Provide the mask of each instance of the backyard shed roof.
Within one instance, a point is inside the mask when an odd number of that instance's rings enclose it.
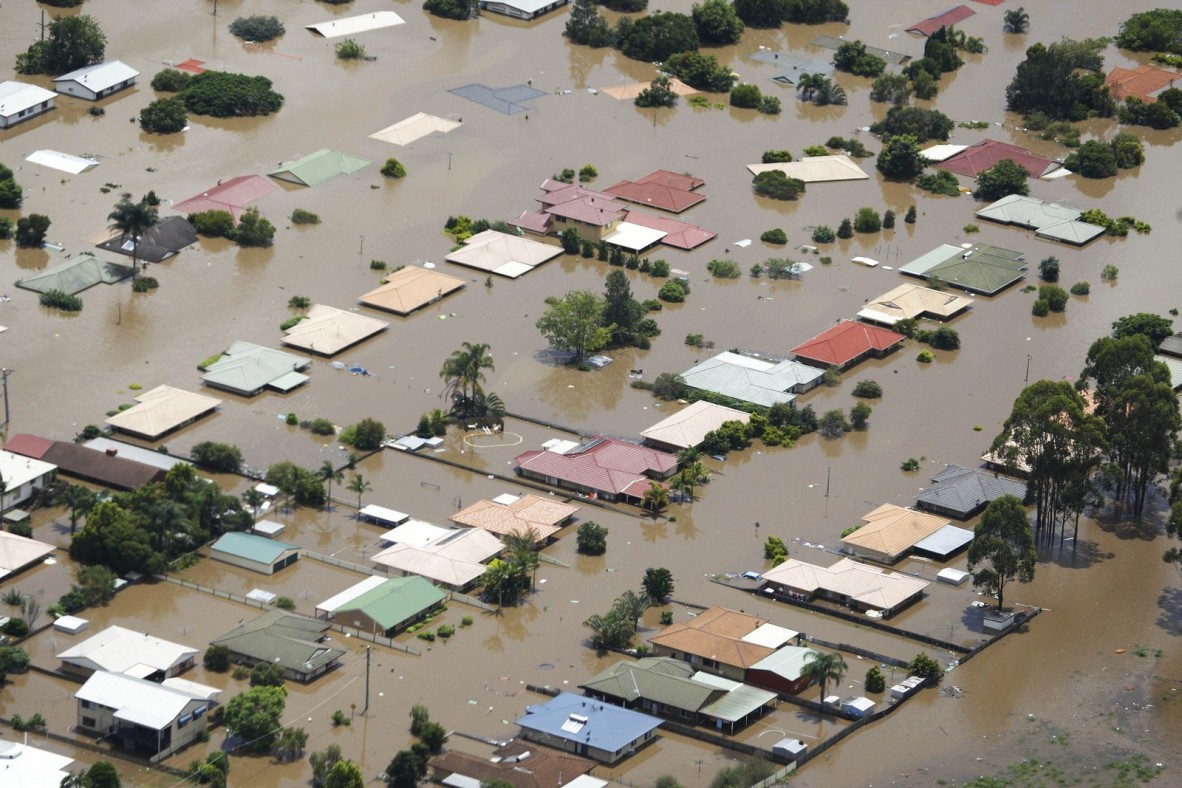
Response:
[[[972,145],[936,165],[940,169],[945,169],[960,175],[973,178],[1003,160],[1009,159],[1026,169],[1031,178],[1040,178],[1062,166],[1057,162],[1031,153],[1028,149],[1012,144],[990,139],[986,139]]]
[[[1176,391],[1182,388],[1182,359],[1169,356],[1159,355],[1155,355],[1154,360],[1166,365],[1170,372],[1172,386]]]
[[[333,355],[384,330],[389,326],[388,322],[317,303],[308,312],[306,318],[287,330],[283,343],[325,356]]]
[[[381,11],[349,17],[340,18],[325,22],[304,26],[327,38],[332,38],[349,35],[353,35],[372,30],[404,24],[404,20],[396,13],[392,11]]]
[[[227,532],[211,545],[211,553],[220,552],[262,564],[272,564],[288,551],[299,550],[299,546],[244,532]]]
[[[422,547],[457,529],[444,527],[406,517],[400,524],[380,535],[379,540],[384,543],[405,543],[415,546]]]
[[[351,174],[373,164],[370,160],[326,148],[324,148],[289,163],[267,174],[271,177],[306,186],[315,186],[339,175]]]
[[[52,290],[59,290],[69,294],[76,294],[100,283],[112,284],[131,276],[133,271],[131,266],[102,260],[88,253],[82,253],[72,258],[37,272],[16,282],[18,287],[42,293]]]
[[[403,146],[409,145],[422,138],[435,133],[446,134],[462,125],[461,121],[456,121],[422,112],[418,112],[407,118],[370,135],[372,139]]]
[[[869,175],[847,154],[836,154],[832,155],[811,156],[790,162],[750,164],[747,168],[753,176],[772,170],[780,171],[789,177],[800,180],[805,183],[868,179]]]
[[[750,419],[751,414],[699,399],[639,433],[647,440],[680,449],[695,447],[703,441],[708,432],[718,429],[725,421],[739,421],[746,424]]]
[[[799,358],[808,359],[827,366],[844,366],[868,351],[887,351],[901,344],[905,338],[903,335],[880,327],[849,320],[841,322],[792,349],[793,353]]]
[[[662,240],[666,234],[664,231],[623,220],[612,233],[602,239],[607,243],[638,253],[652,246]]]
[[[449,262],[513,278],[517,277],[562,254],[562,247],[490,229],[472,236],[465,241],[463,245],[449,253],[445,259]]]
[[[161,385],[136,397],[137,405],[106,419],[105,423],[121,431],[141,436],[151,440],[180,427],[211,412],[221,405],[220,399],[179,389],[166,385]]]
[[[940,291],[909,283],[904,283],[882,295],[866,302],[865,306],[857,313],[860,319],[890,325],[904,319],[916,319],[925,316],[943,320],[953,317],[973,304],[973,299],[946,291]]]
[[[974,10],[964,5],[958,5],[939,14],[918,22],[907,28],[907,32],[912,32],[926,37],[946,26],[958,23],[975,14]]]
[[[433,270],[414,266],[406,266],[386,277],[386,283],[360,296],[358,300],[365,305],[402,315],[406,315],[432,303],[466,286],[465,280]]]
[[[524,536],[532,530],[539,540],[546,540],[561,529],[565,523],[581,508],[552,497],[526,494],[519,496],[509,496],[512,500],[502,501],[483,499],[450,516],[450,521],[458,525],[483,529],[501,536],[515,535]]]
[[[182,458],[122,441],[100,436],[82,444],[82,446],[92,451],[110,454],[167,471],[176,466],[191,464]]]
[[[237,222],[249,205],[261,197],[278,190],[276,185],[263,176],[255,174],[239,176],[218,184],[202,193],[172,205],[172,210],[186,214],[215,210],[228,211]]]
[[[1163,339],[1158,348],[1160,354],[1182,357],[1182,336],[1176,335],[1172,335]]]
[[[973,531],[948,524],[929,536],[919,541],[914,546],[914,550],[935,555],[942,559],[945,559],[971,542],[975,535]]]
[[[730,723],[737,722],[777,699],[777,693],[703,672],[696,672],[691,681],[726,691],[723,695],[700,709],[701,714]]]
[[[820,653],[811,648],[796,646],[783,646],[750,667],[754,670],[761,670],[776,674],[790,681],[795,681],[801,678],[805,667],[810,660],[810,655]]]

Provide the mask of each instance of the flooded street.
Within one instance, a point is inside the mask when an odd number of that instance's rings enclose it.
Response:
[[[970,239],[963,230],[981,204],[884,182],[867,158],[868,181],[812,184],[796,203],[755,197],[746,167],[768,149],[802,150],[837,135],[880,149],[866,128],[887,110],[869,101],[870,80],[839,74],[848,107],[813,107],[770,80],[774,67],[748,58],[759,47],[824,59],[832,53],[807,45],[817,34],[840,35],[919,57],[923,44],[903,28],[947,8],[942,2],[851,2],[851,24],[747,31],[739,45],[709,51],[784,105],[778,118],[726,107],[641,110],[595,90],[656,76],[653,66],[565,42],[566,8],[528,25],[489,14],[466,24],[431,18],[414,2],[356,1],[345,6],[257,0],[184,0],[160,9],[132,0],[92,0],[79,10],[95,16],[108,37],[107,55],[141,70],[138,86],[101,102],[105,116],[88,115],[89,102],[59,96],[55,112],[0,133],[0,158],[25,190],[24,208],[0,216],[49,215],[51,250],[20,250],[1,240],[0,365],[11,370],[8,432],[65,440],[157,384],[202,390],[196,364],[240,339],[278,348],[292,295],[348,310],[379,281],[371,259],[394,266],[427,262],[468,281],[466,289],[406,318],[360,309],[391,324],[385,333],[312,365],[308,386],[246,399],[219,391],[220,411],[162,440],[177,455],[206,440],[235,444],[253,469],[286,459],[310,468],[347,462],[346,448],[283,422],[286,413],[348,425],[370,415],[401,435],[442,401],[441,363],[464,341],[489,343],[496,365],[485,383],[514,413],[577,431],[633,438],[677,407],[630,387],[629,369],[680,373],[716,351],[736,348],[779,356],[906,280],[895,269],[940,244],[979,241],[1023,252],[1031,270],[1023,283],[976,304],[953,322],[963,347],[919,365],[915,342],[799,399],[819,412],[853,406],[852,387],[867,378],[883,384],[867,430],[830,442],[812,434],[791,449],[756,447],[707,463],[715,474],[694,503],[673,506],[660,521],[586,505],[577,516],[609,527],[608,552],[595,558],[575,554],[574,527],[563,532],[538,574],[538,591],[525,605],[493,615],[455,602],[438,622],[458,625],[451,643],[398,638],[421,655],[373,649],[369,714],[345,729],[330,726],[330,713],[364,706],[365,648],[332,635],[349,653],[341,669],[308,686],[292,686],[284,722],[307,728],[310,752],[335,741],[372,778],[409,742],[407,712],[421,701],[449,731],[506,739],[526,705],[544,700],[524,684],[571,689],[616,660],[586,650],[584,622],[657,565],[673,570],[678,601],[744,609],[791,628],[910,659],[920,645],[760,599],[710,581],[715,574],[764,569],[763,539],[777,534],[801,560],[830,564],[840,533],[882,502],[908,505],[946,463],[976,467],[1027,380],[1076,378],[1090,344],[1124,314],[1182,308],[1177,248],[1182,232],[1177,182],[1180,131],[1129,127],[1146,142],[1146,163],[1106,181],[1031,181],[1032,196],[1149,222],[1154,232],[1069,248],[985,221]],[[1182,726],[1182,579],[1164,562],[1164,499],[1158,494],[1144,523],[1113,522],[1109,508],[1081,527],[1078,548],[1042,557],[1034,584],[1007,588],[1006,602],[1047,609],[1031,625],[947,675],[959,698],[932,690],[813,761],[793,780],[803,785],[924,785],[996,774],[1026,756],[1092,767],[1138,754],[1166,765],[1165,782],[1176,782]],[[453,242],[441,230],[449,215],[505,220],[533,207],[545,177],[594,163],[598,189],[662,168],[701,177],[706,200],[678,217],[719,234],[693,253],[659,246],[648,255],[690,272],[691,295],[653,315],[662,331],[649,350],[611,351],[612,365],[590,373],[554,366],[535,324],[551,295],[602,289],[607,263],[563,256],[514,281],[442,262]],[[370,159],[375,165],[307,189],[287,184],[255,204],[278,228],[272,249],[244,249],[208,238],[149,270],[160,290],[133,295],[128,282],[84,291],[82,312],[64,317],[12,283],[107,238],[107,217],[123,191],[179,202],[234,176],[264,173],[325,146]],[[1021,119],[1003,112],[1005,87],[1032,43],[1113,34],[1124,17],[1153,3],[1049,2],[1033,7],[1028,36],[1003,35],[1002,18],[1004,6],[978,4],[959,27],[989,47],[943,80],[933,106],[957,121],[985,120],[986,130],[955,129],[950,143],[1005,140],[1055,159],[1069,151],[1019,129]],[[459,507],[511,490],[511,458],[562,432],[510,418],[517,445],[475,450],[454,430],[437,456],[474,472],[391,451],[368,458],[357,468],[374,486],[364,499],[439,524]],[[287,101],[271,117],[224,120],[191,116],[189,132],[163,137],[144,134],[131,120],[157,96],[148,84],[163,64],[192,57],[213,68],[267,76]],[[130,589],[91,616],[91,631],[117,623],[201,648],[257,610],[160,583]],[[206,560],[183,577],[241,595],[257,586],[293,598],[303,614],[360,576],[307,558],[272,579]],[[342,484],[333,511],[273,512],[300,547],[366,566],[383,529],[357,522]],[[670,734],[608,775],[644,785],[669,772],[689,788],[708,785],[729,754]],[[978,640],[960,618],[975,592],[932,584],[927,599],[891,623],[967,645]],[[375,62],[343,63],[304,25],[392,8],[407,24],[357,36]],[[57,732],[73,724],[68,685],[30,674],[0,693],[0,716],[32,713],[39,702]],[[816,225],[836,226],[863,205],[899,214],[897,229],[821,246],[831,265],[799,249]],[[1031,317],[1037,263],[1050,254],[1061,259],[1063,288],[1088,280],[1092,294],[1071,299],[1065,315]],[[810,742],[839,724],[784,705],[738,737],[768,747],[784,732]],[[711,280],[706,262],[727,257],[743,267],[785,255],[814,265],[799,281]],[[269,758],[234,758],[230,784],[282,788],[308,784],[307,760],[278,766]],[[527,82],[544,92],[522,114],[505,115],[447,92],[472,82],[501,88]],[[31,3],[0,6],[0,65],[9,79],[14,55],[34,39],[39,12]],[[463,122],[459,129],[399,148],[367,136],[420,111]],[[243,44],[226,30],[235,16],[278,14],[288,32],[265,47]],[[69,587],[69,561],[4,582],[52,602]],[[98,156],[100,166],[74,176],[23,161],[39,148]],[[37,518],[37,538],[66,546],[69,527],[43,511]],[[225,688],[223,702],[247,684],[197,669],[185,677]],[[35,664],[52,669],[55,647],[43,632],[29,646]],[[654,298],[661,281],[629,270],[636,298]],[[220,734],[168,762],[181,768],[224,740]],[[406,179],[386,180],[377,170],[392,155],[407,167]],[[1104,69],[1147,62],[1108,47]],[[787,248],[763,244],[759,234],[778,226],[788,234]],[[133,777],[141,785],[170,786],[176,779],[158,772]],[[295,208],[319,214],[319,226],[292,226]],[[858,691],[866,666],[851,659],[846,683]],[[1112,137],[1114,122],[1084,123],[1084,133]],[[712,352],[683,344],[691,332],[715,344]],[[649,8],[689,12],[690,0],[673,0]],[[939,564],[900,566],[932,580]],[[333,360],[366,367],[370,377],[335,369]],[[481,745],[457,736],[450,746],[479,753]],[[641,638],[657,632],[657,612],[649,611]],[[1121,269],[1116,283],[1100,282],[1109,263]],[[859,254],[881,261],[876,269],[849,262]],[[899,470],[910,457],[923,460],[916,474]],[[675,621],[686,621],[693,610],[674,603]],[[914,203],[917,224],[900,221]]]

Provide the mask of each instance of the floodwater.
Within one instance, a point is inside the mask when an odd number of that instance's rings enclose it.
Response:
[[[849,107],[812,108],[769,81],[773,67],[746,59],[759,46],[825,57],[807,43],[820,32],[919,55],[923,45],[902,28],[947,6],[936,2],[852,3],[852,24],[751,32],[718,57],[785,103],[779,118],[726,108],[645,110],[587,91],[653,76],[653,69],[609,51],[570,47],[561,36],[566,10],[531,25],[489,16],[465,24],[433,19],[409,1],[393,4],[407,24],[358,36],[377,61],[343,65],[304,25],[391,7],[376,0],[342,6],[254,2],[189,0],[152,14],[130,0],[85,5],[109,36],[108,54],[143,71],[140,86],[102,102],[106,115],[91,117],[86,102],[60,97],[55,113],[0,133],[0,157],[25,189],[24,210],[51,216],[50,239],[65,251],[0,249],[9,301],[0,302],[0,363],[12,373],[9,430],[64,439],[161,382],[198,390],[196,363],[239,339],[276,346],[292,294],[346,309],[377,282],[371,259],[395,265],[428,261],[470,281],[466,290],[409,318],[391,317],[389,331],[337,356],[376,374],[360,378],[315,361],[311,383],[288,396],[222,397],[221,411],[163,441],[178,454],[207,439],[237,444],[253,468],[286,458],[311,468],[347,457],[339,445],[283,424],[286,412],[347,424],[374,415],[395,432],[412,430],[421,412],[441,406],[438,368],[461,341],[488,342],[497,364],[486,383],[513,411],[582,431],[634,436],[670,409],[629,386],[628,369],[681,372],[709,353],[682,344],[692,332],[716,345],[781,355],[901,281],[894,269],[938,244],[977,240],[1023,251],[1032,266],[1048,254],[1060,257],[1064,287],[1086,279],[1093,291],[1056,318],[1031,318],[1032,296],[1016,287],[977,304],[954,323],[964,347],[920,366],[915,345],[850,372],[842,384],[801,398],[819,411],[851,407],[853,382],[872,377],[885,387],[868,431],[829,442],[810,436],[791,450],[755,448],[730,456],[692,505],[675,506],[660,522],[602,509],[580,512],[611,529],[606,557],[577,557],[571,533],[547,552],[570,567],[543,565],[532,603],[496,616],[475,613],[475,625],[418,657],[375,650],[370,715],[346,730],[328,727],[330,711],[363,702],[364,657],[354,649],[342,670],[292,694],[288,722],[307,726],[312,750],[334,741],[375,775],[406,742],[402,726],[411,703],[424,701],[446,727],[486,737],[507,736],[530,697],[521,682],[573,687],[610,662],[582,648],[582,621],[638,582],[649,565],[673,569],[679,600],[754,610],[781,624],[826,637],[845,637],[906,659],[919,647],[760,601],[709,582],[709,575],[762,567],[762,538],[779,534],[804,560],[881,502],[907,504],[944,463],[976,464],[1026,381],[1077,376],[1088,346],[1120,315],[1179,307],[1176,131],[1133,130],[1146,141],[1147,163],[1106,182],[1031,182],[1033,196],[1148,221],[1155,231],[1075,250],[988,223],[967,240],[975,203],[881,182],[868,159],[869,181],[814,186],[796,203],[754,198],[745,166],[769,148],[801,149],[867,126],[886,111],[868,100],[869,81],[842,75]],[[1135,752],[1175,768],[1182,617],[1177,574],[1158,559],[1165,546],[1159,497],[1142,526],[1105,519],[1083,525],[1077,550],[1046,557],[1033,584],[1008,591],[1006,600],[1051,611],[947,677],[961,697],[929,693],[810,764],[796,779],[808,785],[915,784],[994,773],[1027,754],[1097,766]],[[451,243],[440,231],[448,215],[507,219],[532,205],[545,176],[591,162],[601,187],[661,167],[702,177],[707,200],[681,217],[720,234],[693,254],[660,249],[652,254],[692,273],[690,299],[655,315],[663,331],[650,351],[622,350],[605,370],[583,373],[549,365],[535,324],[547,296],[602,287],[604,263],[563,257],[514,282],[441,263]],[[312,188],[285,187],[257,203],[278,228],[273,249],[249,251],[207,240],[148,272],[162,283],[155,293],[134,296],[126,284],[89,289],[82,313],[65,318],[10,283],[104,238],[107,215],[123,190],[180,201],[226,178],[262,172],[323,147],[407,165],[407,178],[387,183],[375,166]],[[934,106],[957,120],[986,120],[988,130],[956,130],[952,143],[998,137],[1056,157],[1067,151],[1029,136],[1003,111],[1005,86],[1029,43],[1113,33],[1126,14],[1155,5],[1059,2],[1032,9],[1029,36],[1002,35],[1002,8],[979,4],[961,27],[990,48],[943,82]],[[230,120],[193,118],[190,132],[163,138],[143,134],[129,120],[155,97],[147,82],[163,62],[189,59],[271,78],[287,102],[274,117]],[[458,505],[504,491],[514,446],[472,452],[454,435],[441,456],[471,464],[477,474],[387,452],[358,468],[375,486],[366,499],[439,522]],[[902,213],[914,202],[919,222],[832,245],[799,282],[709,281],[706,261],[729,256],[746,268],[770,256],[799,255],[813,225],[836,225],[863,205]],[[200,646],[244,616],[243,607],[164,587],[132,590],[111,605],[111,620],[130,626],[170,617],[209,623],[173,637]],[[281,514],[299,544],[361,564],[381,531],[352,521],[342,503],[333,512]],[[705,785],[726,756],[669,736],[623,768],[623,778],[642,783],[664,772]],[[192,570],[197,580],[289,590],[304,612],[347,579],[344,572],[303,561],[290,577],[253,579],[210,564]],[[898,620],[912,629],[971,643],[976,636],[962,617],[972,590],[933,588],[930,597]],[[528,113],[506,116],[446,92],[473,82],[499,87],[527,82],[552,93],[531,101]],[[464,121],[461,129],[399,149],[366,136],[420,110]],[[294,787],[308,780],[307,762],[277,766],[266,759],[234,759],[233,784]],[[244,46],[225,29],[233,17],[279,14],[288,33],[267,47]],[[5,63],[36,35],[36,11],[9,3],[0,8]],[[41,148],[100,156],[101,166],[75,177],[26,163],[23,157]],[[824,732],[789,706],[742,738],[789,731],[807,740]],[[69,583],[66,563],[15,579],[15,586],[55,598]],[[788,232],[789,248],[736,244],[775,226]],[[286,218],[298,207],[321,215],[319,226],[292,227]],[[37,536],[64,544],[69,532],[41,517]],[[632,272],[634,294],[653,298],[658,282]],[[550,432],[521,425],[522,449],[533,448]],[[0,697],[18,713],[28,705],[18,683]],[[1109,47],[1105,66],[1142,63]],[[907,457],[925,458],[917,475],[898,470]],[[1099,281],[1106,264],[1121,268],[1115,285]],[[848,262],[858,254],[882,261],[874,270]],[[1111,136],[1114,124],[1095,121],[1085,131]],[[862,667],[853,661],[848,681],[856,690]],[[653,7],[688,12],[686,0]]]

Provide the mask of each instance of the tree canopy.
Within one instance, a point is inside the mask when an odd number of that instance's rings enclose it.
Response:
[[[885,144],[876,161],[876,167],[889,181],[911,182],[921,173],[928,162],[921,154],[916,136],[911,134],[898,134],[888,137]]]
[[[1173,333],[1171,320],[1151,313],[1137,313],[1121,317],[1112,324],[1112,336],[1117,339],[1134,335],[1142,335],[1148,338],[1155,349],[1159,346],[1164,339]]]
[[[38,74],[42,73],[61,74],[103,61],[107,39],[94,17],[84,14],[73,16],[59,16],[48,25],[48,37],[31,45],[26,52],[17,55],[16,72],[24,74]]]
[[[1047,46],[1037,43],[1026,50],[1026,58],[1018,66],[1014,77],[1006,89],[1007,109],[1025,114],[1041,112],[1051,119],[1082,120],[1092,115],[1111,116],[1115,110],[1115,104],[1109,96],[1102,75],[1098,73],[1103,64],[1103,57],[1099,54],[1107,40],[1102,39],[1079,41],[1065,39]],[[1094,73],[1080,74],[1076,69],[1085,69]]]
[[[1014,496],[1005,494],[989,503],[974,530],[974,538],[968,550],[968,568],[973,577],[974,584],[997,596],[999,611],[1003,608],[1005,587],[1012,581],[1028,583],[1033,580],[1037,558],[1031,527],[1022,501]]]
[[[1029,174],[1027,170],[1010,159],[1005,159],[978,174],[974,194],[976,198],[991,202],[1012,194],[1028,195],[1029,191],[1027,180]]]
[[[788,12],[789,0],[734,0],[733,5],[737,16],[748,26],[754,28],[778,28],[787,16]]]
[[[1119,47],[1137,51],[1168,52],[1182,55],[1182,10],[1171,8],[1158,8],[1134,14],[1124,21],[1115,40]]]
[[[732,4],[726,0],[704,0],[704,2],[692,6],[691,15],[701,43],[708,45],[724,45],[736,43],[740,40],[744,29],[744,25]]]
[[[553,348],[572,353],[572,363],[581,363],[586,354],[592,353],[605,347],[612,338],[612,326],[603,326],[601,318],[606,303],[591,291],[570,291],[562,300],[552,300],[548,309],[537,322],[536,326]]]
[[[235,736],[243,740],[243,744],[255,752],[268,752],[279,734],[281,720],[285,706],[286,689],[281,686],[255,686],[231,699],[226,705],[223,714],[223,720],[228,730]]]
[[[194,76],[178,95],[184,102],[187,109],[194,114],[225,117],[268,115],[279,110],[285,98],[273,90],[271,80],[261,76],[251,76],[231,72],[212,70]]]
[[[780,200],[794,200],[805,191],[805,185],[803,181],[793,178],[778,170],[769,170],[755,176],[753,180],[754,191],[759,195]]]
[[[674,12],[657,12],[619,28],[618,47],[623,54],[630,58],[645,61],[662,61],[679,52],[694,51],[699,47],[697,30],[690,16]]]
[[[913,135],[918,144],[931,139],[947,140],[954,125],[953,121],[941,112],[920,107],[904,106],[892,106],[885,117],[871,126],[871,131],[884,137],[905,134]]]

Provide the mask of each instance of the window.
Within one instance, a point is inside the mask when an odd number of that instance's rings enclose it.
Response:
[[[88,709],[92,708],[92,703],[87,700],[81,700],[81,708]]]
[[[719,668],[719,664],[717,660],[707,658],[703,658],[702,663],[704,667],[715,669]]]
[[[96,726],[96,722],[95,718],[91,717],[87,717],[83,716],[82,719],[82,726],[89,729],[94,729]]]

